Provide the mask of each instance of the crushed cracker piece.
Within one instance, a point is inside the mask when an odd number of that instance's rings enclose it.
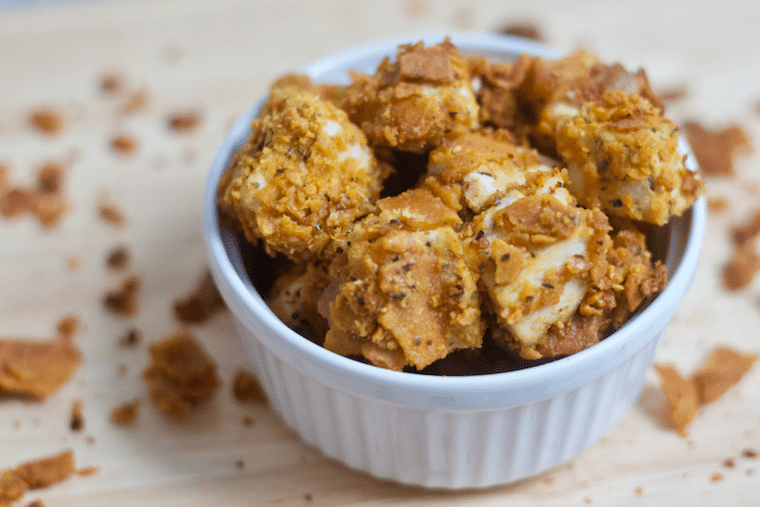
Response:
[[[132,93],[127,99],[122,108],[122,114],[126,115],[138,112],[146,109],[150,102],[150,98],[147,90],[139,90]]]
[[[714,482],[718,482],[723,480],[724,479],[724,475],[720,473],[713,473],[710,478],[711,481]]]
[[[62,481],[75,472],[75,461],[73,453],[70,449],[59,454],[45,458],[39,459],[21,464],[15,469],[15,473],[23,480],[27,483],[30,489],[37,489],[47,487]]]
[[[111,147],[116,151],[122,154],[131,154],[135,152],[138,147],[138,143],[132,138],[125,135],[120,135],[115,137],[111,141]]]
[[[735,244],[740,247],[755,239],[760,233],[760,208],[746,221],[739,225],[732,227],[731,234],[732,232],[732,238]]]
[[[0,473],[0,506],[9,506],[14,502],[23,497],[23,496],[29,488],[28,484],[13,470],[5,470]]]
[[[140,286],[140,279],[136,276],[131,276],[124,279],[120,289],[108,292],[104,297],[103,302],[107,309],[119,315],[135,315],[139,309],[139,304],[138,293]]]
[[[107,257],[106,263],[109,268],[116,270],[120,269],[124,267],[129,263],[131,255],[129,249],[125,246],[118,246],[109,253]]]
[[[207,269],[202,278],[199,285],[189,294],[185,298],[176,300],[174,304],[175,315],[182,323],[203,323],[219,311],[225,308],[225,304],[214,282],[211,272]]]
[[[50,108],[39,108],[32,112],[29,117],[29,125],[39,131],[47,134],[58,135],[62,130],[65,124],[65,120],[60,112]]]
[[[151,397],[161,411],[170,416],[177,419],[185,417],[194,406],[212,397],[220,385],[215,363],[207,353],[192,332],[186,329],[181,329],[175,333],[167,336],[162,340],[150,344],[151,363],[143,373],[148,382]]]
[[[122,227],[126,222],[126,216],[117,205],[106,196],[104,194],[100,200],[98,209],[100,218],[115,227]]]
[[[728,207],[728,203],[727,199],[723,197],[718,196],[716,197],[708,197],[707,202],[707,206],[709,211],[718,213],[725,211]]]
[[[44,228],[53,228],[70,208],[69,203],[62,191],[63,174],[65,167],[57,162],[47,162],[39,169],[37,185],[33,187],[21,187],[9,188],[7,181],[7,172],[0,179],[5,181],[0,181],[0,214],[6,218],[15,218],[27,214],[35,215]]]
[[[749,139],[744,131],[740,126],[733,124],[721,130],[711,130],[697,122],[691,121],[684,124],[683,129],[701,169],[704,174],[715,176],[733,176],[733,156],[738,153],[747,153],[751,151],[751,145]]]
[[[756,451],[752,449],[745,449],[742,453],[742,457],[752,459],[757,457],[757,451]]]
[[[73,272],[79,271],[81,267],[81,263],[80,259],[76,256],[69,256],[67,259],[67,267],[68,271]]]
[[[113,94],[117,92],[123,88],[123,82],[122,77],[114,73],[110,73],[105,75],[101,78],[100,85],[100,89],[103,93],[108,94]]]
[[[267,403],[268,400],[266,395],[262,389],[257,378],[250,373],[243,370],[239,370],[236,375],[233,387],[233,392],[236,399],[240,401],[250,401],[258,403]]]
[[[69,342],[60,341],[0,340],[0,392],[29,396],[41,400],[48,397],[69,380],[82,361],[82,355],[79,349]]]
[[[84,429],[84,424],[83,403],[81,399],[78,399],[73,402],[71,410],[71,414],[70,427],[72,431],[78,432]]]
[[[501,28],[498,33],[525,38],[538,41],[545,41],[545,38],[537,24],[525,22],[523,23],[517,23],[509,24]]]
[[[36,499],[26,506],[29,507],[45,507],[45,505],[42,501],[41,499]]]
[[[133,424],[138,415],[139,403],[138,399],[130,402],[126,402],[112,408],[110,418],[112,423],[118,426],[125,426]]]
[[[723,462],[723,466],[727,468],[734,468],[735,466],[735,462],[732,458],[728,458]]]
[[[757,252],[752,244],[746,244],[736,249],[733,257],[723,271],[723,279],[725,287],[731,290],[739,290],[749,285],[760,268],[760,256]]]
[[[703,404],[711,403],[740,380],[758,358],[758,354],[746,353],[741,353],[731,349],[722,347],[714,350],[702,368],[693,376],[694,382],[699,394],[700,400]]]
[[[100,467],[96,466],[88,466],[76,470],[75,473],[79,476],[90,476],[98,474],[100,471]]]
[[[56,329],[58,333],[61,337],[69,339],[75,335],[79,329],[80,325],[79,318],[75,315],[66,315],[59,320],[57,324]]]
[[[141,334],[139,330],[135,328],[130,328],[127,332],[120,340],[120,345],[124,347],[133,347],[139,344],[141,340]]]
[[[689,379],[683,378],[671,365],[656,365],[655,369],[661,378],[663,387],[670,410],[670,416],[678,432],[682,437],[686,437],[686,428],[693,419],[699,406],[699,397],[698,392],[693,382]]]
[[[188,132],[196,129],[200,122],[200,115],[195,112],[185,112],[173,114],[168,120],[168,123],[171,129],[178,132]]]
[[[684,99],[688,94],[688,89],[685,84],[677,87],[661,90],[657,94],[661,101],[665,103],[673,102]]]

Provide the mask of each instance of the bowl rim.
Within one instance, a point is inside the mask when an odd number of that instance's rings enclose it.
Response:
[[[225,244],[232,235],[220,227],[216,203],[216,188],[231,156],[248,137],[251,122],[266,100],[262,98],[240,117],[225,137],[213,161],[204,194],[204,233],[212,271],[222,294],[233,313],[249,330],[267,326],[272,333],[258,332],[256,337],[268,349],[293,367],[342,391],[388,403],[424,407],[446,406],[459,410],[478,410],[539,400],[560,392],[567,391],[603,375],[632,356],[660,334],[686,295],[696,268],[705,228],[706,202],[703,196],[680,218],[685,223],[688,235],[682,257],[666,288],[641,312],[608,337],[587,349],[555,361],[518,370],[491,374],[456,376],[436,376],[387,370],[338,355],[297,334],[278,319],[248,281],[238,275]],[[379,53],[394,55],[398,45],[423,40],[428,44],[440,42],[447,35],[459,49],[478,52],[481,48],[511,53],[518,52],[558,55],[555,49],[523,39],[501,35],[461,32],[429,32],[388,38],[353,47],[328,56],[304,67],[301,71],[313,78],[338,68],[349,69],[345,61]]]

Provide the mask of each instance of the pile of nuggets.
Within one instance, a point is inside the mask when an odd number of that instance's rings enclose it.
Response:
[[[619,65],[606,65],[585,50],[555,62],[524,54],[512,63],[494,62],[480,56],[463,56],[448,39],[436,46],[401,45],[395,60],[386,57],[373,75],[352,72],[350,86],[314,84],[305,76],[289,75],[276,81],[246,143],[236,152],[218,186],[218,206],[225,225],[244,233],[248,241],[261,244],[269,255],[288,258],[268,297],[269,306],[284,323],[332,351],[388,369],[418,371],[460,349],[471,349],[475,355],[487,339],[525,360],[560,357],[583,350],[609,335],[667,285],[666,268],[648,251],[645,232],[685,212],[705,189],[700,176],[685,167],[676,125],[661,115],[662,107],[642,71],[632,74]],[[400,191],[389,194],[387,182],[393,180]]]

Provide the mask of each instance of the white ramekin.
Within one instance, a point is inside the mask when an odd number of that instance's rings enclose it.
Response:
[[[224,140],[212,166],[204,197],[204,226],[211,268],[218,287],[231,311],[264,388],[277,412],[305,441],[348,466],[390,480],[436,488],[474,488],[506,483],[537,474],[570,458],[601,437],[626,414],[638,396],[662,332],[684,298],[696,268],[706,215],[704,197],[683,217],[672,220],[661,240],[671,278],[665,290],[645,309],[608,338],[586,350],[557,361],[522,370],[478,376],[440,377],[389,371],[336,355],[293,332],[273,314],[246,276],[236,238],[219,226],[215,201],[217,184],[234,151],[245,141],[262,102],[257,103],[240,118]],[[347,83],[349,68],[372,73],[383,57],[395,55],[398,45],[423,40],[429,45],[442,41],[446,34],[428,33],[392,38],[342,51],[305,67],[303,72],[319,82]],[[523,53],[558,58],[557,50],[525,40],[491,34],[451,33],[451,40],[465,54],[473,53],[508,61]]]

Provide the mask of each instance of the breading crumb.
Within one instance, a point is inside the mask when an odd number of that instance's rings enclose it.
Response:
[[[67,341],[0,340],[0,392],[29,396],[39,400],[45,399],[59,389],[62,385],[68,381],[82,362],[82,354],[76,346]]]
[[[48,134],[56,135],[60,133],[63,129],[65,122],[63,115],[58,111],[51,108],[41,108],[33,111],[29,117],[29,124],[38,131]]]
[[[167,336],[161,340],[150,344],[149,351],[152,361],[143,373],[148,382],[151,397],[161,412],[178,419],[187,416],[194,406],[212,397],[220,385],[215,363],[190,330],[181,329],[175,333]]]
[[[136,276],[129,276],[123,280],[120,288],[106,293],[103,299],[103,303],[107,309],[116,314],[123,315],[135,315],[139,309],[139,305],[138,292],[141,284],[140,279]]]
[[[179,132],[189,132],[195,130],[199,124],[201,119],[199,114],[195,112],[184,112],[182,113],[177,113],[170,116],[168,120],[169,127],[173,130]]]
[[[240,401],[250,401],[258,403],[267,403],[267,397],[260,385],[257,378],[250,373],[243,370],[239,370],[235,377],[233,388],[233,392],[236,399]]]
[[[215,284],[210,270],[206,270],[199,284],[192,292],[182,299],[175,300],[174,305],[175,316],[183,323],[200,323],[204,322],[221,310],[225,308],[225,304]]]
[[[130,137],[125,135],[121,135],[114,137],[111,141],[111,147],[116,151],[121,154],[125,155],[134,153],[137,149],[138,145],[137,141]]]
[[[71,410],[70,429],[73,431],[78,432],[83,430],[85,425],[84,420],[83,408],[83,404],[82,400],[78,399],[73,402]]]
[[[106,262],[107,266],[112,269],[116,270],[120,269],[124,267],[129,263],[130,257],[130,253],[128,248],[124,246],[120,246],[115,248],[108,254]]]
[[[525,22],[527,23],[519,23],[509,24],[501,28],[498,33],[525,38],[538,41],[544,41],[546,40],[537,24]]]
[[[112,423],[118,426],[125,426],[133,424],[138,415],[139,403],[138,399],[113,407],[111,411],[110,418]]]
[[[710,130],[698,122],[690,121],[683,124],[683,129],[703,173],[707,175],[718,176],[733,176],[734,172],[733,165],[733,156],[738,153],[746,153],[752,150],[749,139],[743,129],[737,125],[731,125],[721,130]]]

